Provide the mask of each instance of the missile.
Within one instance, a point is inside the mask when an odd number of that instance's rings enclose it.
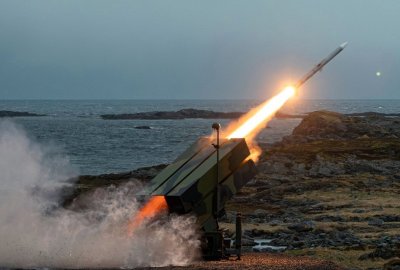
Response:
[[[328,63],[335,57],[347,46],[348,42],[344,42],[337,48],[325,58],[320,62],[309,72],[305,75],[295,84],[295,88],[297,89],[313,76],[313,75],[319,71],[322,71],[322,68]]]

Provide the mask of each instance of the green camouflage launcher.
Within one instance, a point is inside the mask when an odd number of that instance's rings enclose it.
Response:
[[[230,199],[251,179],[256,175],[256,168],[254,162],[249,158],[250,151],[244,138],[230,139],[222,139],[219,148],[219,165],[217,162],[217,149],[211,142],[210,138],[201,138],[190,147],[173,162],[157,175],[151,182],[148,188],[149,194],[153,196],[164,196],[170,213],[184,214],[191,213],[197,217],[197,223],[204,233],[203,242],[203,253],[206,258],[218,258],[222,256],[222,236],[218,229],[217,216],[224,211],[225,203]]]

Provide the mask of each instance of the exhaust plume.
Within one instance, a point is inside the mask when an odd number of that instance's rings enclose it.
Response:
[[[276,95],[255,108],[251,110],[243,116],[236,122],[230,124],[224,134],[227,139],[236,138],[245,138],[249,146],[250,150],[250,158],[255,162],[257,162],[262,152],[261,148],[259,147],[254,139],[261,130],[274,116],[277,111],[295,94],[296,89],[292,86],[288,86]]]
[[[256,108],[247,113],[239,120],[239,124],[235,123],[233,127],[228,128],[228,131],[234,129],[227,137],[228,139],[235,138],[246,138],[250,140],[256,136],[260,130],[268,121],[272,119],[276,112],[285,104],[287,100],[295,94],[295,90],[293,87],[289,86],[284,89],[278,94],[263,103]]]
[[[134,232],[140,225],[140,224],[148,219],[153,218],[154,216],[162,214],[164,212],[168,211],[168,206],[164,196],[154,196],[150,198],[150,199],[141,209],[141,210],[137,212],[136,217],[132,218],[128,225],[128,236],[132,236]]]
[[[195,219],[190,217],[164,215],[161,219],[144,222],[135,229],[135,234],[129,237],[126,232],[126,221],[138,212],[139,204],[133,195],[141,188],[131,184],[97,190],[85,199],[92,202],[91,207],[83,212],[76,212],[59,207],[62,192],[72,184],[65,181],[75,175],[70,168],[68,160],[55,152],[29,140],[23,130],[10,121],[0,121],[0,268],[118,268],[177,265],[185,265],[197,258],[199,243],[195,228]]]

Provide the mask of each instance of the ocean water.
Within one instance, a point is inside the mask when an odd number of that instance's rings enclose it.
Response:
[[[130,113],[159,110],[177,110],[185,108],[205,109],[217,111],[247,111],[263,101],[253,100],[0,100],[0,110],[25,111],[48,115],[43,117],[28,117],[12,118],[11,121],[22,127],[31,139],[47,146],[57,147],[57,151],[68,157],[73,168],[80,174],[95,174],[128,171],[141,167],[171,162],[192,143],[199,137],[212,133],[211,124],[216,121],[220,122],[222,127],[227,126],[230,120],[212,119],[156,120],[102,120],[99,115],[107,114]],[[400,100],[297,100],[288,103],[281,111],[294,114],[320,110],[330,110],[344,113],[363,112],[370,111],[388,113],[400,113]],[[257,140],[261,142],[274,142],[291,133],[292,129],[299,124],[300,119],[273,119],[259,135]],[[149,125],[152,129],[136,129],[135,126]]]

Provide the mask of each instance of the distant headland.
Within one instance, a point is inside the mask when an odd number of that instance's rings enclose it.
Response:
[[[46,116],[43,114],[39,114],[27,112],[12,111],[4,110],[0,110],[0,117],[29,117],[42,116]]]

